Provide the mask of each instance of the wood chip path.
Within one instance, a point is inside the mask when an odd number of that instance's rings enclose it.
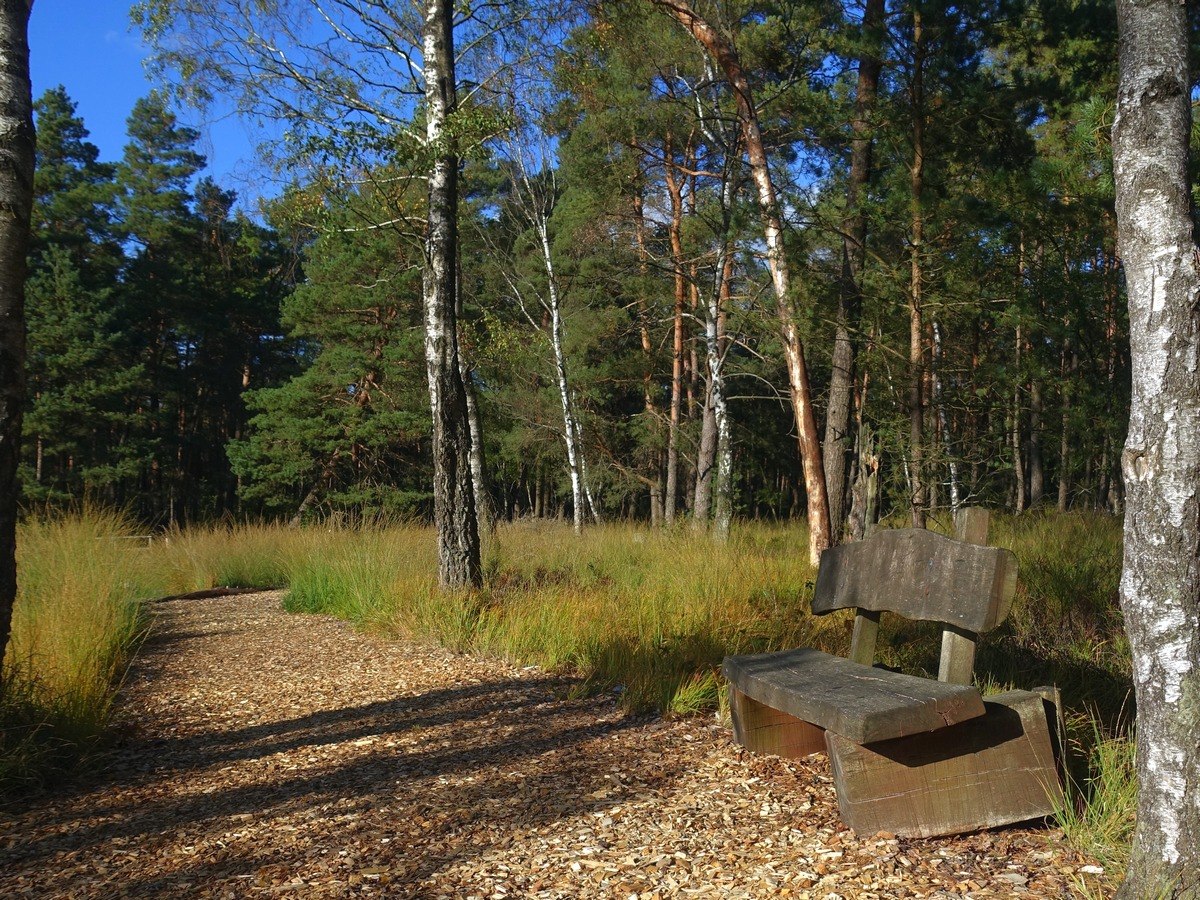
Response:
[[[0,815],[0,897],[203,897],[590,898],[743,897],[852,898],[1068,897],[1088,862],[1065,847],[1056,831],[1011,829],[946,841],[899,841],[887,835],[858,837],[840,825],[824,759],[796,763],[742,754],[712,718],[670,721],[624,715],[611,697],[572,699],[569,679],[360,633],[335,619],[282,613],[279,592],[158,604],[154,632],[130,675],[118,714],[119,742],[101,771],[54,787]]]

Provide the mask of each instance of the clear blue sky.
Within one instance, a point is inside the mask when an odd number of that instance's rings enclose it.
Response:
[[[136,100],[155,86],[147,77],[141,63],[147,52],[138,34],[130,29],[129,10],[132,0],[35,0],[30,23],[31,65],[34,98],[59,83],[66,87],[105,161],[119,160],[125,141],[125,121]],[[209,160],[209,172],[223,187],[236,189],[247,207],[252,209],[259,193],[276,193],[256,169],[253,135],[245,125],[233,118],[204,118],[193,110],[180,111],[180,120],[201,130],[199,149]]]

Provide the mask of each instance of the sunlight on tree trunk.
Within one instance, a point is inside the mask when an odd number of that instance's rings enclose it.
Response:
[[[1119,0],[1120,79],[1113,139],[1119,237],[1128,290],[1133,388],[1128,436],[1122,460],[1127,499],[1120,599],[1131,647],[1137,708],[1138,817],[1130,864],[1120,898],[1200,898],[1200,748],[1197,744],[1200,703],[1200,373],[1197,362],[1200,328],[1195,309],[1200,286],[1189,189],[1189,30],[1186,6],[1171,0]]]

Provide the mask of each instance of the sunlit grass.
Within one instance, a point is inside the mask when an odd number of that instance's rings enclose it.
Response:
[[[665,532],[622,523],[587,530],[581,537],[559,523],[503,524],[487,545],[483,590],[449,596],[436,589],[434,534],[428,527],[401,523],[361,528],[318,526],[295,529],[269,525],[216,526],[160,535],[151,546],[122,538],[129,533],[117,518],[91,515],[23,526],[21,536],[22,585],[6,697],[1,700],[5,747],[0,780],[34,776],[48,748],[89,745],[101,734],[125,663],[145,620],[138,599],[224,586],[289,587],[284,605],[292,611],[333,614],[373,630],[578,676],[580,692],[613,691],[630,710],[687,715],[726,711],[720,663],[724,655],[811,645],[844,655],[849,643],[850,613],[814,618],[809,610],[815,573],[808,563],[804,526],[741,523],[723,546],[687,529]],[[1071,842],[1120,870],[1132,823],[1132,744],[1120,728],[1129,686],[1129,657],[1116,600],[1120,561],[1120,524],[1106,517],[1045,515],[993,516],[992,542],[1015,550],[1022,570],[1010,621],[981,640],[976,676],[986,690],[1054,683],[1062,688],[1080,758],[1074,799],[1058,816]],[[916,672],[936,670],[938,627],[885,617],[878,651],[881,660]]]
[[[110,713],[115,687],[144,627],[143,609],[137,598],[145,596],[153,571],[128,539],[130,531],[118,516],[92,512],[84,516],[23,524],[18,533],[19,586],[0,699],[0,788],[37,779],[49,766],[69,760],[101,738]]]

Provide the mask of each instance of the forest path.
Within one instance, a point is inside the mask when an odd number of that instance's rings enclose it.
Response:
[[[1012,829],[946,841],[898,841],[882,835],[860,839],[840,824],[825,761],[791,762],[742,754],[711,718],[669,721],[624,715],[610,697],[570,699],[571,681],[541,672],[363,634],[332,618],[286,614],[275,592],[227,598],[157,603],[155,628],[130,674],[117,716],[119,742],[101,772],[48,790],[0,818],[0,897],[303,897],[538,898],[791,897],[844,898],[1070,896],[1069,880],[1086,861],[1065,848],[1056,831]]]

